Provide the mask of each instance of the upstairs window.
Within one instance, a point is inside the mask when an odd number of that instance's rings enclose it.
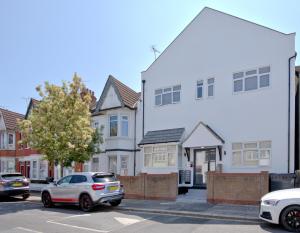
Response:
[[[213,97],[214,95],[214,84],[215,80],[214,78],[211,78],[207,79],[207,86],[208,84],[207,88],[207,92],[208,90],[207,95],[209,97]]]
[[[158,106],[164,105],[177,103],[180,102],[181,98],[181,85],[175,85],[177,86],[169,87],[170,88],[159,89],[155,90],[155,105]]]
[[[117,115],[113,115],[111,116],[110,117],[110,135],[111,137],[116,136],[117,136],[118,132],[118,117]]]
[[[262,67],[257,69],[249,70],[245,72],[241,72],[235,73],[233,75],[233,91],[236,92],[249,91],[267,87],[271,86],[270,85],[270,66],[265,66],[267,67]]]
[[[14,135],[12,134],[8,134],[8,143],[9,145],[13,145],[14,143]]]
[[[121,135],[125,137],[128,137],[128,116],[122,116],[121,119]]]
[[[199,99],[203,97],[203,80],[199,81],[197,81],[197,99]]]

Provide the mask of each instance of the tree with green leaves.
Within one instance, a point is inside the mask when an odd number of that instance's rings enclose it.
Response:
[[[63,167],[68,167],[72,165],[72,162],[83,162],[89,160],[94,153],[100,153],[99,145],[103,142],[102,129],[93,129],[91,126],[91,115],[90,111],[91,101],[91,97],[90,93],[82,82],[80,77],[75,74],[73,78],[72,82],[62,82],[62,87],[45,82],[44,87],[39,86],[36,88],[42,100],[32,109],[27,119],[17,122],[22,135],[22,139],[19,143],[24,144],[28,144],[46,157],[44,158],[51,163],[60,164],[61,168],[61,174],[63,174]]]

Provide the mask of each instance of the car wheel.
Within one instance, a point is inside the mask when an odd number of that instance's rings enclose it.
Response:
[[[83,194],[80,198],[80,202],[79,202],[81,210],[85,211],[83,212],[88,212],[92,210],[94,206],[93,202],[92,200],[88,194]]]
[[[25,200],[29,198],[30,194],[23,194],[22,196],[23,200]]]
[[[53,203],[49,192],[43,192],[42,195],[42,201],[45,208],[48,208],[53,207]]]
[[[293,205],[295,206],[286,207],[288,208],[284,209],[281,215],[280,220],[281,223],[286,230],[293,232],[299,232],[300,230],[300,206]]]
[[[118,201],[111,201],[110,204],[112,206],[118,206],[121,202],[121,200],[116,200]]]

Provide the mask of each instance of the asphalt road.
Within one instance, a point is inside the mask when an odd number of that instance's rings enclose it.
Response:
[[[141,233],[161,233],[165,232],[178,233],[186,233],[190,232],[194,233],[203,232],[241,233],[278,232],[286,232],[280,227],[264,223],[259,224],[257,223],[200,218],[146,213],[120,211],[108,206],[98,206],[95,211],[87,214],[81,211],[76,206],[59,206],[49,209],[44,209],[41,203],[28,201],[22,201],[19,199],[11,198],[0,202],[0,232],[11,233],[39,233],[43,232],[48,233],[64,233],[68,232],[77,233]]]

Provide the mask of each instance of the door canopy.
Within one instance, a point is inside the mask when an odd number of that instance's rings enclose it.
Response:
[[[217,146],[222,146],[225,142],[220,136],[207,125],[202,122],[199,122],[196,126],[183,142],[183,147],[188,148],[208,147]]]

